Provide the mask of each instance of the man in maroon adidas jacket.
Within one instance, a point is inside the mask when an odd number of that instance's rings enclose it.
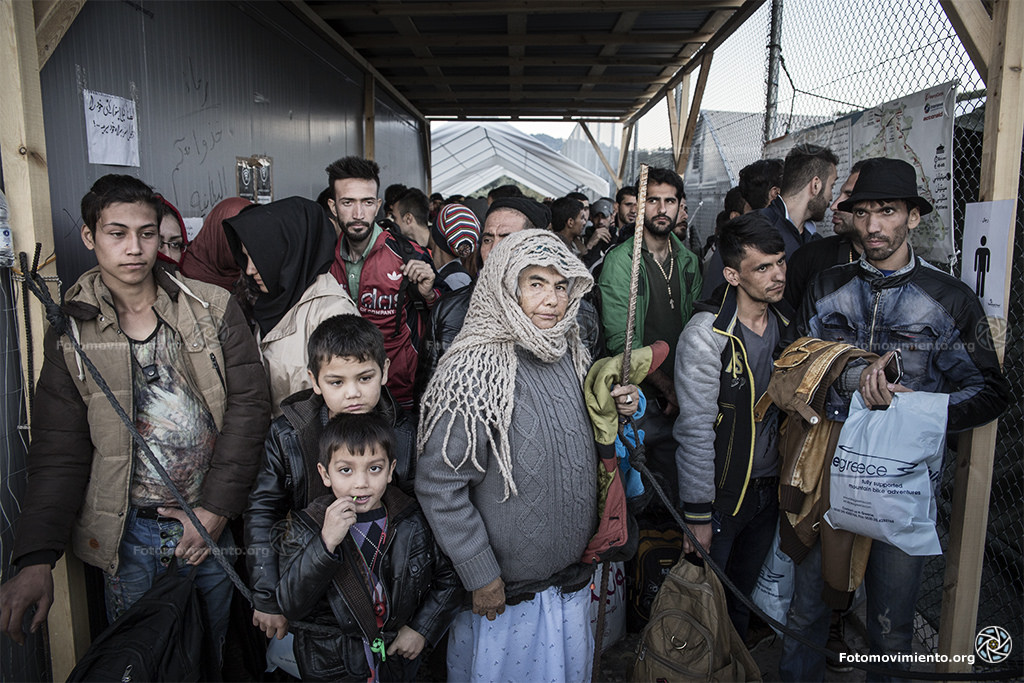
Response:
[[[382,332],[390,365],[387,388],[403,408],[410,409],[414,403],[414,385],[422,341],[426,332],[427,309],[433,305],[440,293],[434,283],[436,275],[428,252],[400,234],[386,230],[373,221],[381,204],[379,197],[379,167],[375,162],[352,156],[339,159],[327,167],[330,192],[328,204],[341,229],[334,262],[331,271],[340,284],[347,286],[360,314],[375,324]]]

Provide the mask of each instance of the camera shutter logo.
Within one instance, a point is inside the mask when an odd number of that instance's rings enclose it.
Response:
[[[988,626],[979,631],[976,637],[975,644],[977,653],[982,661],[989,664],[997,664],[1007,660],[1012,650],[1012,638],[1006,630],[998,626]]]

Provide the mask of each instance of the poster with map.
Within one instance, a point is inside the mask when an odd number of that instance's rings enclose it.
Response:
[[[783,157],[794,145],[807,142],[830,147],[839,157],[838,178],[832,193],[836,196],[853,163],[857,160],[881,156],[905,160],[916,169],[919,193],[933,205],[935,211],[923,217],[920,225],[911,232],[911,241],[917,254],[936,264],[948,264],[954,253],[952,230],[952,142],[957,82],[951,82],[793,133],[770,142],[765,148],[764,157]],[[831,234],[831,220],[819,222],[819,231],[824,235]]]

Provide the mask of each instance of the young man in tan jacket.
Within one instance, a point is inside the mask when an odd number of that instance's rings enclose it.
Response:
[[[100,178],[82,200],[82,241],[96,256],[99,265],[82,275],[67,293],[64,309],[70,328],[181,493],[221,549],[233,545],[227,521],[243,512],[269,422],[269,400],[266,379],[255,342],[237,305],[225,290],[180,276],[156,263],[162,205],[149,187],[132,176],[110,175]],[[112,621],[147,591],[156,575],[167,569],[172,555],[181,559],[180,572],[198,566],[197,583],[206,600],[213,636],[222,643],[225,633],[232,586],[194,526],[138,447],[71,345],[51,329],[46,333],[44,362],[35,394],[27,482],[11,560],[19,573],[0,589],[0,628],[17,642],[23,642],[22,620],[28,607],[37,607],[29,629],[34,633],[45,619],[54,596],[51,569],[70,539],[79,558],[105,571],[107,616]]]

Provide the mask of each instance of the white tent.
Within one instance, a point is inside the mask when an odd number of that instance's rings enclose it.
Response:
[[[608,182],[554,151],[541,142],[506,123],[486,123],[451,122],[437,127],[431,133],[432,161],[432,191],[445,195],[456,194],[469,195],[504,175],[545,196],[559,197],[576,190],[595,198],[608,194]]]

